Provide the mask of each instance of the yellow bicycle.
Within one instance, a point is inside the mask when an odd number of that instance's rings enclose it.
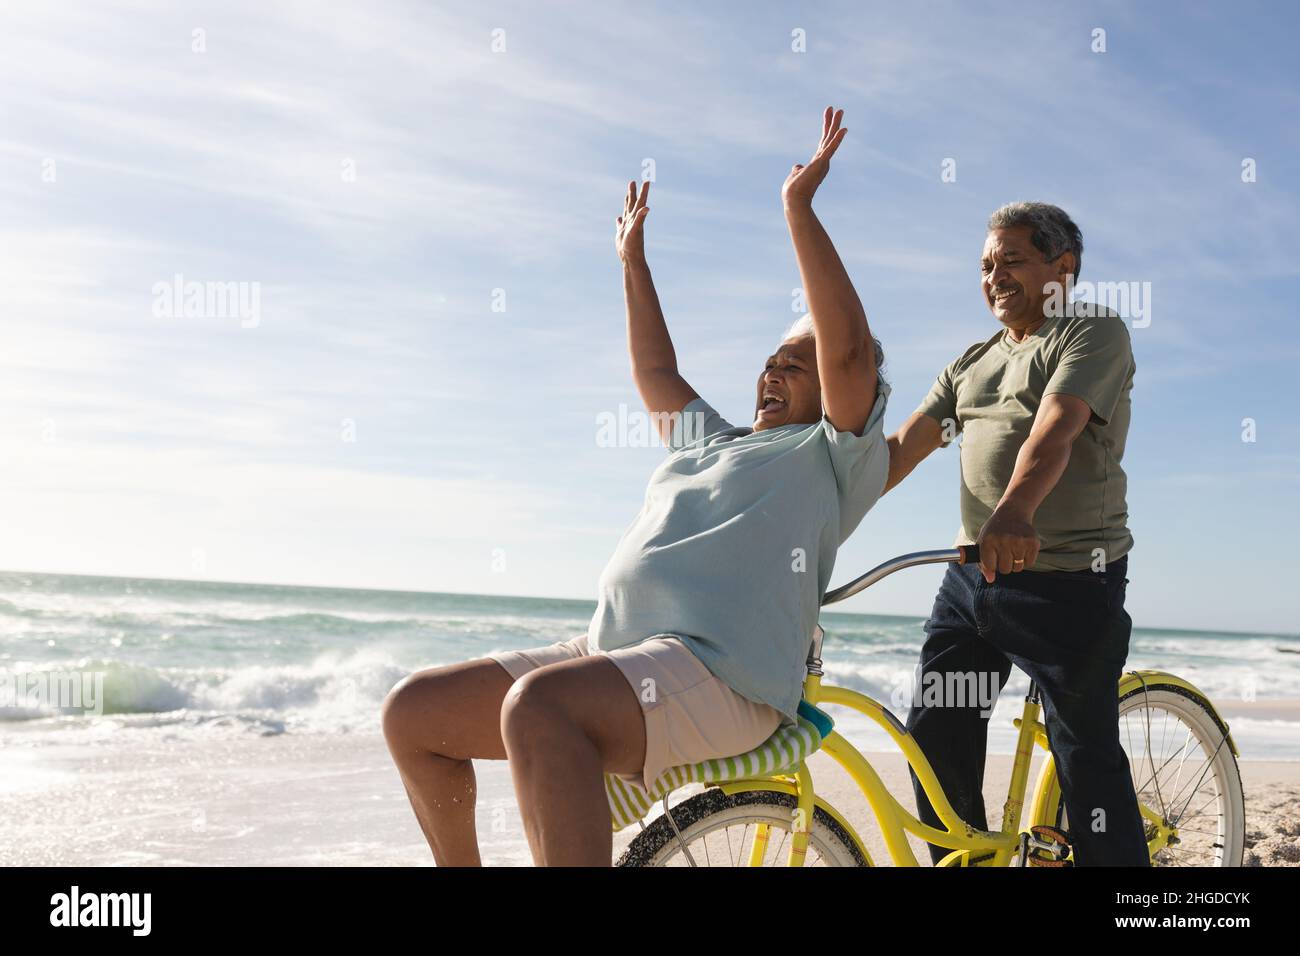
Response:
[[[1039,689],[1032,681],[1019,719],[1016,752],[999,831],[978,830],[957,816],[920,747],[895,715],[874,699],[844,688],[822,684],[822,632],[819,628],[810,648],[803,697],[810,705],[848,707],[869,717],[887,733],[916,774],[945,829],[939,830],[918,820],[894,798],[864,755],[832,729],[819,746],[845,769],[869,803],[895,866],[918,866],[906,833],[951,850],[939,866],[1072,865],[1068,820],[1040,709]],[[1121,738],[1128,754],[1153,866],[1240,866],[1244,852],[1245,810],[1236,748],[1226,724],[1207,697],[1186,680],[1159,670],[1125,672],[1119,684]],[[670,808],[664,796],[664,812],[638,834],[617,861],[619,866],[873,866],[867,847],[841,812],[817,796],[805,761],[784,773],[721,781]],[[902,569],[926,564],[977,562],[978,550],[970,547],[920,552],[893,558],[824,597],[823,606],[842,601]],[[1049,751],[1034,786],[1027,827],[1020,827],[1034,745]]]

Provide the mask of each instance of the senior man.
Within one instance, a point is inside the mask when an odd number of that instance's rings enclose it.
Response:
[[[1126,477],[1121,465],[1128,428],[1134,365],[1127,327],[1115,314],[1069,303],[1068,291],[1081,263],[1082,235],[1065,211],[1046,203],[1011,203],[991,216],[982,254],[982,293],[1001,330],[971,347],[942,371],[924,402],[889,441],[891,459],[886,491],[904,479],[926,456],[961,433],[960,544],[979,544],[979,566],[949,566],[926,626],[919,673],[926,686],[941,674],[943,687],[962,686],[946,675],[994,675],[1000,690],[1014,663],[1036,681],[1042,693],[1048,740],[1057,765],[1076,864],[1150,866],[1127,756],[1119,740],[1117,687],[1128,653],[1132,621],[1124,608],[1127,558],[1133,540],[1127,526]],[[957,814],[976,827],[987,828],[982,792],[988,723],[978,700],[914,701],[906,724],[931,763]],[[938,818],[913,771],[913,783],[921,820],[939,827]],[[936,864],[950,850],[930,845]]]

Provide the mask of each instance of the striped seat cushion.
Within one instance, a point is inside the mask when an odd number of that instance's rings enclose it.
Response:
[[[618,831],[642,819],[654,803],[673,790],[691,782],[712,783],[756,777],[772,776],[793,771],[797,766],[820,747],[823,740],[833,730],[833,722],[827,714],[806,701],[800,700],[796,725],[782,724],[763,744],[744,754],[669,768],[655,780],[648,791],[611,774],[604,777],[614,830]]]

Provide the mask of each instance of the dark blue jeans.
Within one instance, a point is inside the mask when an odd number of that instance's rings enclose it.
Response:
[[[1000,692],[1014,664],[1038,684],[1043,701],[1043,718],[1061,786],[1076,865],[1150,866],[1127,756],[1120,743],[1118,723],[1118,684],[1128,653],[1132,622],[1124,608],[1127,556],[1109,563],[1104,571],[998,573],[993,584],[986,583],[977,565],[949,566],[924,631],[918,687],[959,687],[961,674],[969,682],[979,677]],[[948,694],[949,700],[932,694],[915,696],[906,722],[958,815],[973,826],[988,829],[982,793],[989,719],[969,693]],[[920,820],[942,829],[914,771],[912,777]],[[929,845],[935,863],[951,850]]]

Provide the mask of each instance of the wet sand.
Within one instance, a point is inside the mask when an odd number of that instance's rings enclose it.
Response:
[[[145,739],[134,733],[129,744],[113,737],[71,745],[51,743],[47,735],[6,747],[0,758],[0,814],[7,839],[0,844],[0,865],[266,865],[432,865],[432,860],[380,734],[213,739],[198,742],[161,733]],[[1248,803],[1247,864],[1300,866],[1300,762],[1243,760],[1240,765]],[[505,762],[480,762],[477,822],[484,864],[502,866],[531,864]],[[819,753],[809,762],[818,791],[842,811],[863,838],[877,866],[891,862],[862,797],[832,759]],[[907,810],[913,809],[908,771],[900,754],[868,755],[884,781]],[[985,802],[991,822],[1000,818],[1010,766],[1009,756],[991,755],[986,775]],[[632,827],[615,837],[615,853],[636,834]],[[911,839],[918,861],[929,862],[923,842]]]

